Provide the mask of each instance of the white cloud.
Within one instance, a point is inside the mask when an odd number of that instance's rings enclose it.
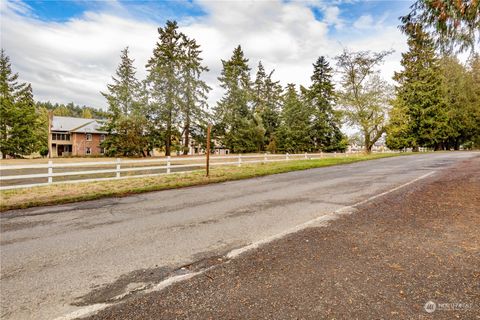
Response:
[[[332,7],[327,7],[324,11],[325,16],[324,17],[326,23],[330,25],[334,25],[337,29],[341,29],[343,28],[345,24],[344,20],[340,17],[340,10],[339,8],[335,6],[330,6]]]
[[[277,0],[255,2],[251,1],[237,2],[201,1],[197,2],[207,14],[203,16],[179,21],[182,31],[195,38],[202,47],[204,60],[211,71],[204,78],[214,89],[209,98],[211,106],[222,94],[216,81],[221,69],[221,59],[229,59],[234,47],[241,44],[250,63],[253,76],[258,61],[262,59],[267,69],[275,69],[275,77],[284,84],[293,83],[308,85],[313,63],[320,54],[331,58],[342,51],[342,45],[357,50],[367,49],[376,50],[404,47],[400,33],[395,27],[383,28],[369,34],[355,25],[348,27],[340,17],[340,10],[337,6],[323,7],[325,18],[321,21],[316,19],[311,9],[312,2],[285,2]],[[32,83],[36,99],[57,102],[70,102],[105,107],[105,102],[99,91],[104,90],[118,64],[120,52],[125,46],[129,46],[141,79],[145,76],[145,65],[152,52],[157,36],[157,24],[134,18],[116,3],[96,13],[88,12],[82,16],[62,23],[40,21],[27,13],[25,5],[16,10],[9,3],[1,5],[2,20],[1,33],[2,46],[10,57],[15,70],[19,72],[21,79]],[[398,68],[399,55],[390,57],[384,67],[384,74],[390,78],[394,68]],[[343,26],[341,42],[329,35],[329,25]]]
[[[355,28],[360,29],[366,29],[370,28],[375,24],[371,15],[363,15],[355,21],[353,25]]]

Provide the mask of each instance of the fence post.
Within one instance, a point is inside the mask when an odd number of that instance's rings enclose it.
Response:
[[[337,152],[335,150],[334,155],[335,159],[337,156]]]
[[[307,154],[307,153],[306,151],[304,155],[305,159],[308,159]]]
[[[49,160],[48,163],[48,182],[49,184],[53,183],[53,164],[52,160]]]
[[[267,154],[265,151],[264,156],[264,163],[263,161],[264,164],[267,163]]]
[[[321,160],[323,157],[323,150],[321,150],[320,155]]]
[[[286,159],[288,162],[289,158],[289,154],[287,151],[286,155]]]
[[[166,173],[169,174],[171,173],[171,156],[167,156],[167,166]]]
[[[116,160],[116,178],[120,178],[121,171],[120,173],[121,166],[120,163],[121,163],[121,159],[119,158],[118,158]]]
[[[238,167],[241,167],[242,161],[242,157],[240,152],[238,155]]]

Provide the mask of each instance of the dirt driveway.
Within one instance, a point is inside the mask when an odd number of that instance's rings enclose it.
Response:
[[[124,303],[102,311],[90,319],[328,319],[480,319],[480,158],[476,157],[407,188],[402,189],[362,206],[356,213],[343,216],[326,227],[311,228],[284,238],[214,268],[190,280],[178,283],[162,291],[129,299]]]

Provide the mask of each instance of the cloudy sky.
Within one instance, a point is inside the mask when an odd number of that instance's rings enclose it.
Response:
[[[203,58],[210,71],[204,78],[213,88],[209,100],[212,105],[223,94],[216,81],[221,69],[221,59],[229,59],[234,47],[241,44],[250,63],[253,77],[258,61],[262,61],[268,70],[275,69],[274,77],[283,84],[292,83],[308,85],[313,63],[319,55],[325,55],[331,60],[346,47],[353,50],[372,50],[376,51],[394,49],[395,53],[388,57],[381,70],[384,77],[389,79],[400,66],[400,53],[406,49],[406,39],[397,29],[398,17],[407,13],[412,1],[383,1],[331,0],[289,1],[275,0],[253,1],[214,1],[192,0],[148,1],[100,1],[78,0],[51,1],[19,1],[1,0],[0,4],[1,16],[1,46],[10,57],[14,70],[20,74],[21,80],[32,83],[36,100],[65,103],[72,102],[77,104],[105,108],[107,104],[99,92],[105,89],[119,62],[120,51],[128,45],[140,79],[145,78],[145,65],[152,52],[157,36],[157,27],[163,25],[167,19],[177,20],[183,32],[196,39],[203,49]]]

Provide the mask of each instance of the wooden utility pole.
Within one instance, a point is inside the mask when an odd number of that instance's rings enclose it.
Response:
[[[206,150],[206,176],[209,177],[209,167],[210,149],[210,139],[211,125],[208,125],[207,129],[207,133]]]
[[[47,137],[48,145],[48,158],[52,158],[52,133],[51,133],[53,118],[53,112],[54,111],[50,110],[48,112],[48,139]]]

